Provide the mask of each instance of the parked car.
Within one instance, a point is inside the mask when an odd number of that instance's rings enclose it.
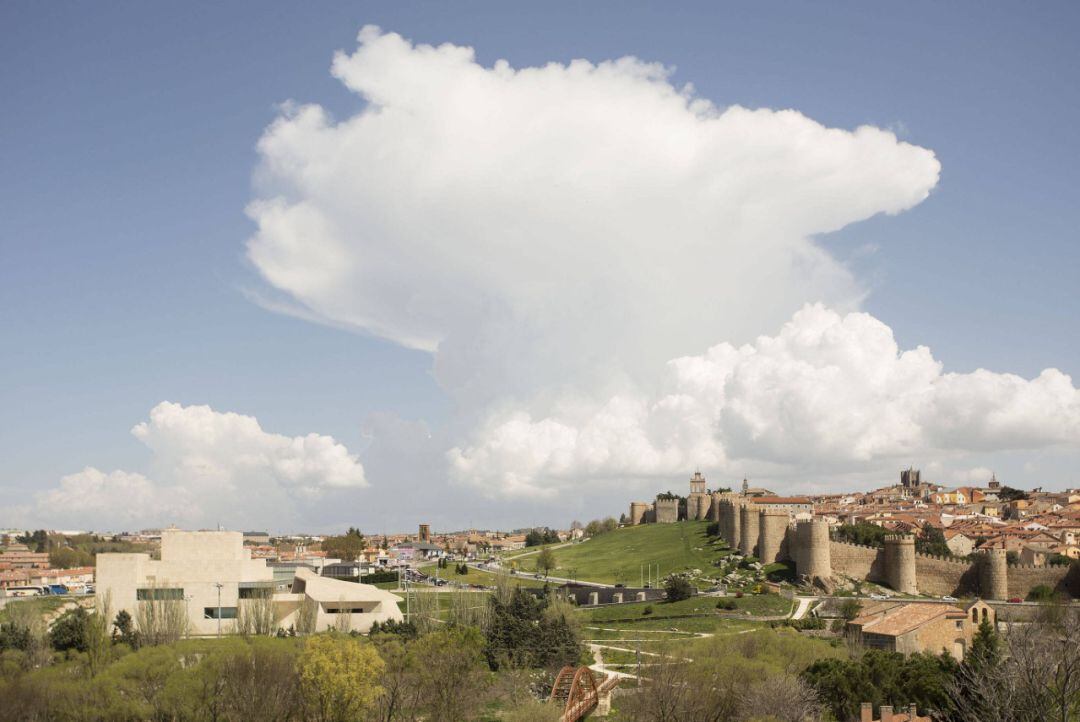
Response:
[[[1007,600],[1008,603],[1021,603],[1022,599],[1018,597],[1014,597]]]

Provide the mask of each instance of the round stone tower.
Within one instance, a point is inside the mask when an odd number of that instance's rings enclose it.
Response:
[[[638,525],[644,522],[645,515],[649,505],[647,502],[641,502],[637,501],[630,504],[630,525]]]
[[[740,508],[740,524],[739,549],[744,556],[753,556],[756,552],[759,539],[759,509],[756,505],[747,503]]]
[[[885,536],[885,571],[886,581],[895,591],[906,594],[917,594],[915,563],[915,543],[914,536],[907,534],[898,534]]]
[[[730,533],[729,546],[733,549],[739,549],[741,542],[741,503],[735,498],[729,498],[727,504],[730,525],[729,532]]]
[[[831,563],[831,552],[828,522],[822,518],[804,521],[798,521],[796,528],[796,570],[799,575],[807,578],[812,582],[816,579],[827,580],[832,576]]]
[[[1004,600],[1008,598],[1008,570],[1006,551],[1002,549],[990,549],[984,552],[980,569],[980,583],[981,593],[984,598],[998,600]]]
[[[720,523],[720,506],[724,495],[720,492],[711,492],[709,506],[709,521]]]
[[[781,559],[781,551],[783,547],[789,519],[789,515],[786,510],[774,509],[762,509],[759,516],[759,528],[758,557],[762,564],[771,564]]]

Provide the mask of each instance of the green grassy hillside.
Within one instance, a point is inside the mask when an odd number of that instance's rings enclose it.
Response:
[[[706,535],[707,521],[688,521],[674,524],[654,524],[622,528],[574,545],[553,550],[558,567],[550,572],[554,576],[606,583],[623,583],[629,586],[637,586],[641,580],[642,565],[658,564],[661,577],[673,572],[701,569],[707,573],[714,569],[713,562],[729,552]],[[517,559],[518,569],[530,572],[535,571],[536,555]]]

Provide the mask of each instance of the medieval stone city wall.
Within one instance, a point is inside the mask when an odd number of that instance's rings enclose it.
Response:
[[[1074,598],[1080,598],[1080,568],[1075,565],[1058,566],[1009,565],[1007,584],[1009,598],[1024,598],[1033,587],[1042,584],[1049,586],[1058,592],[1067,594]]]
[[[836,541],[830,541],[830,554],[832,569],[832,576],[843,576],[855,579],[866,579],[870,581],[885,583],[884,558],[884,550],[877,548]]]
[[[979,575],[979,565],[970,562],[916,553],[915,558],[915,570],[918,592],[937,596],[954,595],[967,593],[978,594],[980,586]]]
[[[793,522],[788,511],[759,506],[737,493],[692,491],[681,510],[679,499],[656,499],[654,503],[634,502],[630,504],[630,524],[673,523],[683,518],[717,522],[721,538],[745,556],[756,556],[764,564],[782,561],[793,561],[799,576],[811,581],[842,577],[884,584],[901,593],[940,596],[970,594],[993,600],[1025,598],[1033,587],[1043,584],[1074,598],[1080,598],[1080,565],[1054,566],[1007,565],[1004,550],[990,550],[976,562],[933,556],[915,552],[914,537],[907,534],[886,536],[884,549],[831,540],[828,522],[823,519]]]

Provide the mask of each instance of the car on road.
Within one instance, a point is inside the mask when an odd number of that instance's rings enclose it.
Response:
[[[888,596],[881,594],[871,594],[870,597],[871,600],[877,600],[879,601],[888,599]]]
[[[1022,602],[1022,599],[1018,597],[1015,597],[1008,599],[1007,602],[1013,604],[1017,604]]]
[[[958,601],[957,598],[947,595],[941,597],[942,601],[950,602],[954,602]]]

